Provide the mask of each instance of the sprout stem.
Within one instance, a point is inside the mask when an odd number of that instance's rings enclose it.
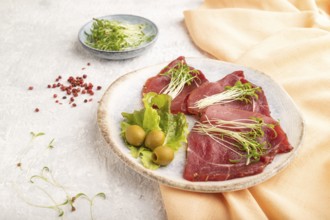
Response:
[[[199,73],[199,71],[195,69],[192,70],[187,64],[186,65],[182,59],[180,62],[179,62],[173,67],[164,73],[160,74],[162,75],[169,76],[171,80],[170,79],[170,83],[167,86],[162,89],[160,93],[166,94],[171,96],[172,98],[173,99],[179,95],[182,91],[183,90],[185,85],[190,85],[193,81],[194,83],[195,79]]]
[[[235,101],[243,101],[246,103],[250,103],[253,98],[258,99],[257,91],[258,92],[262,91],[260,87],[253,87],[251,83],[242,83],[241,81],[237,81],[234,86],[227,86],[223,92],[208,96],[196,102],[192,108],[197,108],[202,109],[212,105],[219,104],[224,104],[229,103]]]
[[[233,121],[228,121],[219,119],[213,120],[208,119],[204,122],[197,122],[193,129],[193,131],[199,132],[200,134],[208,136],[215,141],[240,156],[246,158],[246,165],[250,164],[252,159],[254,161],[259,161],[261,156],[266,152],[266,146],[268,146],[266,142],[261,142],[261,140],[264,136],[263,128],[266,127],[272,129],[276,135],[273,124],[266,124],[262,118],[254,118],[248,119],[241,119]],[[245,155],[235,150],[234,148],[239,150],[245,152]],[[228,138],[233,141],[234,142],[228,141]]]

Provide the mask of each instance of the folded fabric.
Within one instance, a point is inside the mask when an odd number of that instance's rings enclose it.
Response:
[[[206,0],[199,9],[187,11],[183,14],[190,35],[196,45],[217,59],[242,64],[266,73],[283,86],[301,111],[305,121],[305,135],[303,143],[297,156],[287,168],[272,178],[263,183],[248,189],[232,192],[208,194],[182,191],[162,185],[160,187],[165,207],[169,219],[330,219],[330,191],[327,187],[330,183],[330,59],[330,22],[327,14],[330,10],[330,1],[295,0],[273,0]]]

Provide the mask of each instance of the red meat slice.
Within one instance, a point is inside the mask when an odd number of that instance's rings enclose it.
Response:
[[[238,155],[232,151],[233,148],[224,141],[234,142],[228,138],[223,141],[216,141],[208,136],[192,130],[188,137],[188,141],[187,158],[183,177],[190,181],[220,181],[247,176],[254,175],[262,172],[267,165],[267,164],[271,163],[276,154],[288,152],[293,149],[289,143],[286,135],[278,123],[272,118],[259,113],[230,108],[217,105],[208,107],[202,115],[201,120],[203,123],[208,120],[219,119],[230,121],[240,119],[249,119],[252,117],[262,118],[267,124],[274,124],[275,126],[276,135],[270,128],[264,127],[263,129],[265,133],[263,140],[259,140],[262,142],[267,140],[269,144],[266,153],[262,156],[258,162],[252,162],[246,166],[246,160],[242,159],[237,163],[233,163],[229,160],[241,159]],[[234,150],[239,151],[235,146]],[[242,150],[240,153],[245,154]]]
[[[200,115],[203,111],[203,109],[199,109],[194,107],[195,103],[200,100],[208,96],[220,93],[224,91],[226,86],[234,86],[237,81],[241,81],[243,84],[248,82],[245,78],[243,71],[236,71],[227,75],[223,78],[216,82],[211,82],[205,83],[191,93],[187,101],[188,111],[191,114]],[[220,105],[232,108],[240,109],[248,111],[257,112],[265,115],[270,116],[270,112],[267,100],[265,95],[263,91],[258,92],[258,99],[253,99],[251,103],[246,103],[242,101],[235,101],[223,104],[218,104]],[[250,82],[254,87],[256,86]]]
[[[169,76],[160,75],[164,73],[168,70],[175,67],[176,66],[178,62],[182,62],[186,65],[185,57],[181,56],[169,63],[165,68],[161,70],[159,74],[155,76],[148,79],[144,85],[142,93],[144,94],[149,92],[153,92],[160,93],[167,87],[171,80]],[[171,108],[171,112],[174,114],[181,112],[185,114],[190,114],[188,113],[187,104],[187,100],[191,92],[205,82],[209,82],[208,81],[202,72],[198,70],[200,72],[199,73],[195,79],[194,82],[189,85],[186,85],[179,95],[172,100]],[[194,68],[190,67],[192,71]],[[193,74],[195,73],[190,73]]]

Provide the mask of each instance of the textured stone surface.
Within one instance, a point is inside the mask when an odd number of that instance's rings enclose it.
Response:
[[[70,196],[82,192],[91,197],[100,192],[104,192],[107,196],[106,200],[98,199],[94,200],[93,213],[94,219],[167,219],[163,206],[157,183],[143,177],[125,166],[106,146],[98,130],[96,120],[97,102],[107,87],[118,77],[128,72],[147,66],[169,61],[181,55],[189,57],[204,56],[192,43],[183,22],[183,10],[197,7],[202,1],[179,1],[171,0],[167,1],[127,0],[119,1],[113,0],[79,1],[49,0],[29,1],[5,0],[0,2],[0,32],[0,74],[1,78],[0,115],[0,145],[1,149],[0,160],[0,219],[58,219],[56,210],[39,208],[26,204],[53,205],[52,201],[37,186],[43,187],[58,203],[65,201],[65,194],[62,190],[37,179],[34,184],[29,182],[31,176],[39,174],[42,167],[48,166],[54,177],[65,189]],[[158,26],[160,33],[158,40],[152,49],[140,57],[123,61],[112,61],[97,59],[82,49],[77,40],[79,28],[92,18],[110,14],[133,14],[143,16],[155,22]],[[56,104],[52,94],[57,93],[60,98],[64,95],[58,90],[47,89],[46,86],[51,83],[60,75],[65,79],[70,76],[81,76],[83,73],[88,75],[87,81],[103,87],[102,91],[96,91],[92,102],[83,103],[84,97],[78,97],[76,109],[67,104],[68,100],[63,100],[63,105]],[[77,199],[75,212],[71,212],[69,206],[63,206],[64,215],[63,219],[90,219],[88,201]],[[31,141],[30,131],[46,133]],[[54,149],[50,150],[47,146],[53,138]],[[37,113],[33,111],[37,107],[41,110]],[[34,86],[33,90],[28,90],[28,86]],[[21,168],[15,166],[21,161]]]

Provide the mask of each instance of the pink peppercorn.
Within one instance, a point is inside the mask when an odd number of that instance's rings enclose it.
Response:
[[[95,86],[91,83],[89,82],[85,82],[85,79],[87,79],[87,74],[83,74],[82,76],[70,76],[66,78],[68,85],[63,84],[59,82],[62,78],[62,76],[58,75],[58,77],[54,80],[55,82],[54,84],[50,84],[46,87],[51,88],[59,88],[59,90],[65,93],[65,96],[61,96],[62,100],[67,99],[69,100],[68,104],[72,106],[72,107],[76,107],[78,99],[76,100],[74,99],[80,95],[87,94],[91,96],[93,96],[96,90],[100,90],[103,88],[100,86]],[[53,98],[55,99],[56,103],[62,104],[57,98],[58,98],[58,94],[53,94]],[[84,104],[85,103],[90,102],[93,100],[91,99],[83,99]],[[90,63],[87,63],[88,66],[90,66]]]

